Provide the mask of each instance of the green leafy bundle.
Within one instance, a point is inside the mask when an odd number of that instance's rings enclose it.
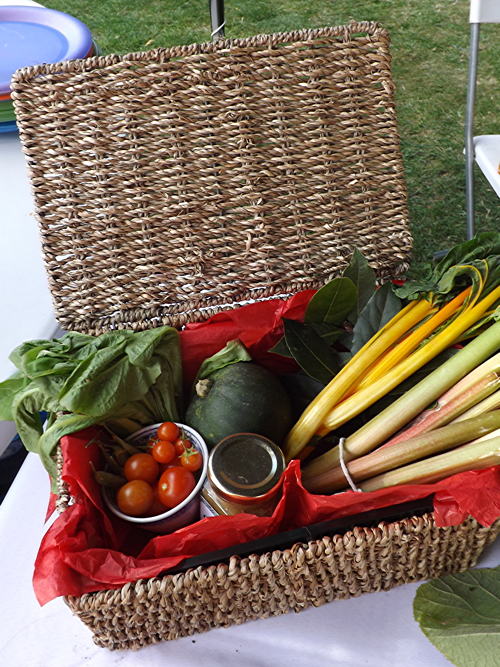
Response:
[[[167,420],[178,420],[182,388],[182,371],[178,331],[166,326],[142,332],[112,331],[97,337],[74,332],[68,333],[56,340],[36,340],[23,343],[12,352],[10,359],[18,369],[16,376],[0,384],[0,419],[15,421],[18,432],[26,448],[39,454],[44,465],[54,481],[56,474],[56,467],[53,455],[56,445],[62,436],[99,423],[106,423],[116,432],[126,435],[144,425]],[[44,430],[40,412],[49,413]]]

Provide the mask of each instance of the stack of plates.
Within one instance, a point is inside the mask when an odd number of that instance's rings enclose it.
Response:
[[[19,68],[44,63],[55,63],[63,60],[78,59],[94,55],[95,49],[90,31],[86,25],[69,15],[59,11],[36,6],[0,6],[0,133],[16,131],[15,115],[10,95],[10,82],[12,74]]]

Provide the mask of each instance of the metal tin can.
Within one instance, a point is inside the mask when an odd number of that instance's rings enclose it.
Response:
[[[209,457],[207,476],[208,481],[202,493],[206,501],[217,513],[234,514],[243,512],[264,516],[272,514],[280,495],[282,476],[285,466],[284,456],[280,448],[270,440],[254,433],[240,433],[226,437],[214,447]]]

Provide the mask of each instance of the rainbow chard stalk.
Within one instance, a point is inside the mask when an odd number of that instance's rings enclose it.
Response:
[[[449,423],[496,392],[500,389],[500,352],[477,367],[441,396],[431,408],[424,411],[406,428],[388,441],[381,448],[387,447],[432,430]]]
[[[496,409],[500,409],[500,390],[497,390],[495,393],[489,396],[455,418],[452,423],[462,421]]]
[[[458,381],[500,349],[500,321],[491,325],[481,334],[399,398],[366,424],[346,439],[344,446],[344,457],[347,462],[371,451],[399,430]],[[338,446],[313,460],[305,468],[303,472],[304,480],[308,480],[340,464],[339,450]]]
[[[489,329],[500,299],[500,234],[491,233],[482,235],[453,249],[435,268],[429,279],[418,282],[409,282],[396,290],[397,296],[411,300],[407,306],[365,344],[308,406],[288,435],[284,448],[287,461],[295,457],[303,458],[305,448],[358,415],[439,354],[464,336],[473,337],[485,328]]]
[[[492,433],[500,429],[500,409],[459,423],[448,425],[393,445],[389,448],[380,448],[373,452],[352,461],[347,464],[348,473],[356,483],[384,472],[399,468],[404,465],[453,448],[479,438],[490,437]],[[327,493],[345,488],[347,483],[344,473],[341,468],[337,467],[329,470],[309,480],[305,479],[304,484],[309,491],[319,493]]]
[[[362,491],[373,491],[395,485],[416,483],[431,483],[461,472],[486,468],[500,464],[500,437],[496,437],[464,445],[456,449],[379,475],[368,480],[360,485]]]

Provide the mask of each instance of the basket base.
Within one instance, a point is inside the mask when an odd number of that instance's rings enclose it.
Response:
[[[430,579],[468,569],[475,565],[484,548],[500,534],[500,520],[490,527],[483,527],[471,518],[456,527],[436,527],[431,513],[420,516],[367,528],[356,528],[344,534],[293,546],[286,550],[240,558],[235,556],[227,563],[193,569],[186,572],[127,584],[120,589],[103,591],[65,599],[69,607],[92,631],[97,645],[111,649],[138,649],[146,645],[271,616],[322,605],[328,602],[358,596],[364,593],[388,590],[401,584]]]

